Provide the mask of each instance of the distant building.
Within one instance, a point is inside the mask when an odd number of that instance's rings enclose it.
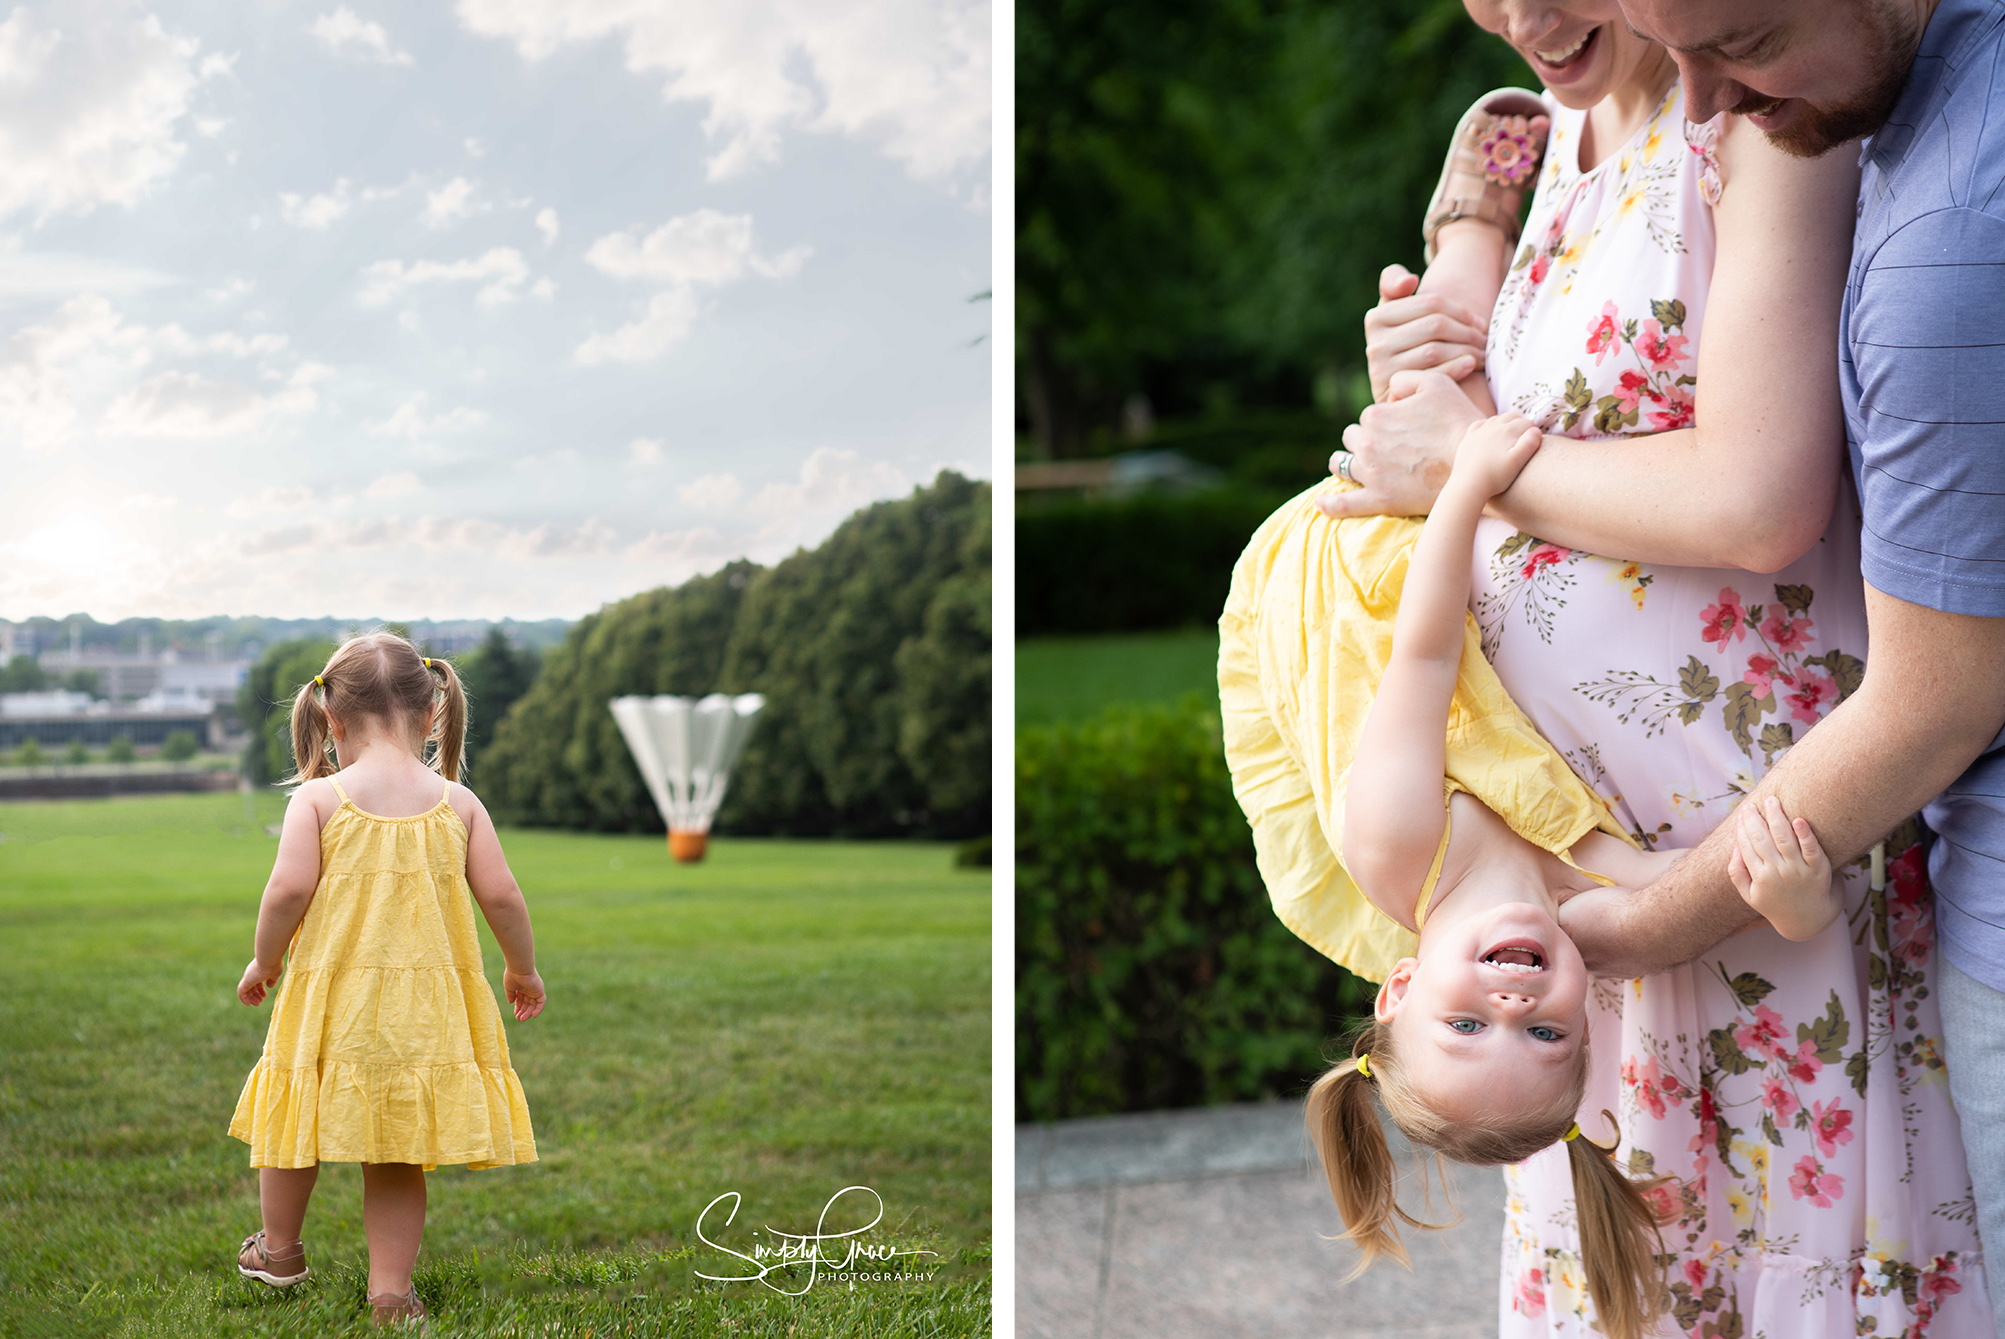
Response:
[[[90,746],[103,746],[122,736],[138,747],[160,746],[175,731],[189,731],[205,748],[221,748],[227,744],[220,715],[199,699],[157,700],[154,704],[165,709],[155,710],[121,708],[74,693],[0,694],[0,748],[12,750],[32,738],[44,748],[62,747],[77,739]],[[24,699],[69,699],[61,702],[35,704]],[[74,699],[82,698],[88,706],[77,710]]]
[[[250,671],[250,662],[242,660],[191,660],[172,650],[156,655],[143,645],[137,655],[92,648],[44,651],[38,658],[41,668],[53,678],[65,678],[80,669],[97,675],[99,693],[114,702],[138,700],[160,692],[192,696],[211,704],[231,702]]]

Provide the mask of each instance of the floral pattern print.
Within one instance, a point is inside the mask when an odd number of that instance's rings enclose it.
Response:
[[[1815,940],[1793,944],[1762,926],[1728,938],[1698,962],[1636,982],[1597,982],[1590,1005],[1591,1069],[1582,1127],[1605,1141],[1604,1109],[1614,1112],[1627,1168],[1674,1177],[1659,1190],[1673,1331],[1698,1339],[1783,1339],[1795,1335],[1952,1336],[1990,1332],[1972,1202],[1943,1069],[1933,983],[1936,961],[1923,835],[1912,823],[1869,858],[1838,871],[1847,913]],[[1854,507],[1847,485],[1831,529],[1807,556],[1773,576],[1642,564],[1575,551],[1486,519],[1472,557],[1474,611],[1487,653],[1514,699],[1647,849],[1695,845],[1796,741],[1862,682],[1866,635]],[[1629,146],[1586,175],[1576,171],[1579,114],[1561,110],[1526,232],[1530,238],[1493,314],[1489,371],[1497,403],[1517,406],[1553,433],[1617,440],[1691,423],[1713,243],[1708,200],[1717,198],[1716,136],[1700,126],[1681,142],[1682,102],[1676,90]],[[1499,1299],[1500,1333],[1510,1339],[1594,1334],[1564,1148],[1552,1148],[1511,1169]]]

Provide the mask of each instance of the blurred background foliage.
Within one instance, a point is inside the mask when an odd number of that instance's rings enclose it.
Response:
[[[763,693],[768,700],[718,816],[718,831],[741,834],[970,837],[988,830],[990,802],[991,487],[948,471],[905,498],[873,504],[850,516],[823,542],[766,568],[747,560],[605,606],[577,623],[561,644],[538,655],[494,631],[478,650],[454,660],[469,697],[468,781],[503,823],[608,831],[662,831],[664,827],[607,707],[622,694]],[[323,666],[335,643],[302,639],[276,644],[256,663],[240,695],[239,710],[253,731],[245,768],[267,783],[291,772],[289,715],[293,694]]]
[[[1256,526],[1284,500],[1323,479],[1342,430],[1368,402],[1361,324],[1385,264],[1421,268],[1419,225],[1456,120],[1487,89],[1537,84],[1514,52],[1472,23],[1459,0],[1018,0],[1017,15],[1017,877],[1018,1116],[1024,1121],[1300,1094],[1321,1067],[1321,1051],[1370,1004],[1371,989],[1292,937],[1272,914],[1218,745],[1215,623],[1235,560]]]

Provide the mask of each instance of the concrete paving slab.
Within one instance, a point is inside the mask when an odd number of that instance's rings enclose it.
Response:
[[[1504,1194],[1501,1171],[1449,1165],[1449,1190],[1463,1221],[1444,1232],[1407,1234],[1414,1273],[1387,1262],[1346,1284],[1356,1251],[1335,1238],[1343,1229],[1319,1168],[1307,1166],[1298,1103],[1284,1102],[1070,1122],[1018,1129],[1017,1333],[1029,1339],[1333,1339],[1482,1339],[1495,1333]],[[1402,1193],[1402,1203],[1421,1213],[1418,1183]],[[1449,1217],[1437,1185],[1430,1217]]]

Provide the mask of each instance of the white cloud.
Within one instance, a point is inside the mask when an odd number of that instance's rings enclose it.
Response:
[[[230,125],[229,119],[217,117],[196,117],[194,123],[197,133],[204,138],[214,138]]]
[[[698,299],[691,289],[677,288],[654,294],[638,319],[611,332],[593,334],[577,347],[573,358],[583,365],[594,365],[610,362],[645,362],[659,356],[690,331],[700,310]]]
[[[545,207],[536,214],[534,220],[535,225],[543,237],[546,246],[554,244],[559,234],[559,218],[554,208]]]
[[[63,6],[60,26],[17,6],[0,25],[0,218],[28,210],[41,219],[65,212],[86,213],[105,203],[131,207],[175,170],[187,148],[175,135],[203,78],[228,69],[213,56],[198,63],[200,42],[169,33],[153,15],[136,21],[115,7]]]
[[[391,65],[411,65],[413,58],[409,53],[394,46],[385,30],[380,24],[362,19],[345,5],[330,13],[319,15],[309,31],[332,55]]]
[[[636,4],[631,0],[458,0],[457,15],[472,32],[513,41],[523,58],[537,61],[569,43],[589,43],[617,34],[624,43],[627,68],[637,74],[661,74],[664,100],[705,104],[704,130],[714,147],[708,170],[715,180],[777,159],[783,134],[796,129],[839,134],[874,142],[920,180],[974,183],[990,150],[990,8],[988,0],[845,0],[809,6],[786,0],[740,0],[728,5],[681,6]]]
[[[104,429],[112,435],[187,437],[230,435],[259,426],[273,406],[265,398],[242,384],[212,381],[195,373],[169,372],[148,379],[116,399],[105,413]]]
[[[281,193],[279,197],[282,217],[290,224],[314,230],[325,229],[348,212],[354,201],[350,180],[340,177],[329,192],[307,196],[291,193]]]
[[[553,298],[557,290],[557,286],[554,281],[546,276],[538,279],[531,287],[530,291],[532,295],[540,299],[548,299]]]
[[[366,488],[365,495],[372,499],[381,500],[404,496],[421,491],[424,485],[414,472],[405,471],[375,478]]]
[[[721,511],[732,507],[742,495],[742,485],[733,473],[725,472],[705,475],[678,487],[677,495],[685,504],[700,510]]]
[[[456,176],[439,190],[427,192],[425,208],[419,217],[427,228],[438,229],[448,227],[473,213],[486,211],[490,206],[476,199],[477,184],[463,177]]]
[[[375,435],[401,437],[412,440],[441,434],[465,431],[478,426],[486,420],[486,414],[464,405],[426,418],[421,407],[423,395],[401,404],[387,419],[369,425],[368,431]]]
[[[205,291],[205,295],[210,301],[220,305],[233,302],[251,292],[254,285],[240,276],[233,276]]]
[[[414,287],[425,284],[475,282],[482,284],[476,295],[476,302],[484,306],[509,302],[519,297],[529,278],[529,270],[520,252],[510,247],[495,247],[476,258],[453,262],[384,260],[363,268],[364,285],[358,296],[364,306],[384,305]]]
[[[248,518],[266,516],[276,513],[300,509],[313,503],[316,497],[311,489],[303,486],[269,487],[254,495],[235,498],[224,506],[225,514],[234,518]]]
[[[819,513],[846,514],[870,502],[909,493],[914,484],[898,468],[882,460],[865,460],[857,452],[824,447],[816,449],[803,464],[797,482],[769,484],[751,502],[752,510],[779,518]]]
[[[674,218],[642,238],[633,230],[612,233],[595,241],[587,251],[587,261],[610,277],[682,284],[724,285],[743,277],[747,270],[772,278],[785,278],[797,273],[811,248],[795,247],[774,258],[758,255],[753,246],[751,215],[730,215],[706,208]]]
[[[639,467],[651,467],[659,463],[662,458],[661,444],[657,440],[645,438],[634,438],[629,445],[629,459],[632,464]]]
[[[476,137],[467,137],[463,142],[464,149],[470,157],[479,160],[485,156],[485,147],[482,141]]]

